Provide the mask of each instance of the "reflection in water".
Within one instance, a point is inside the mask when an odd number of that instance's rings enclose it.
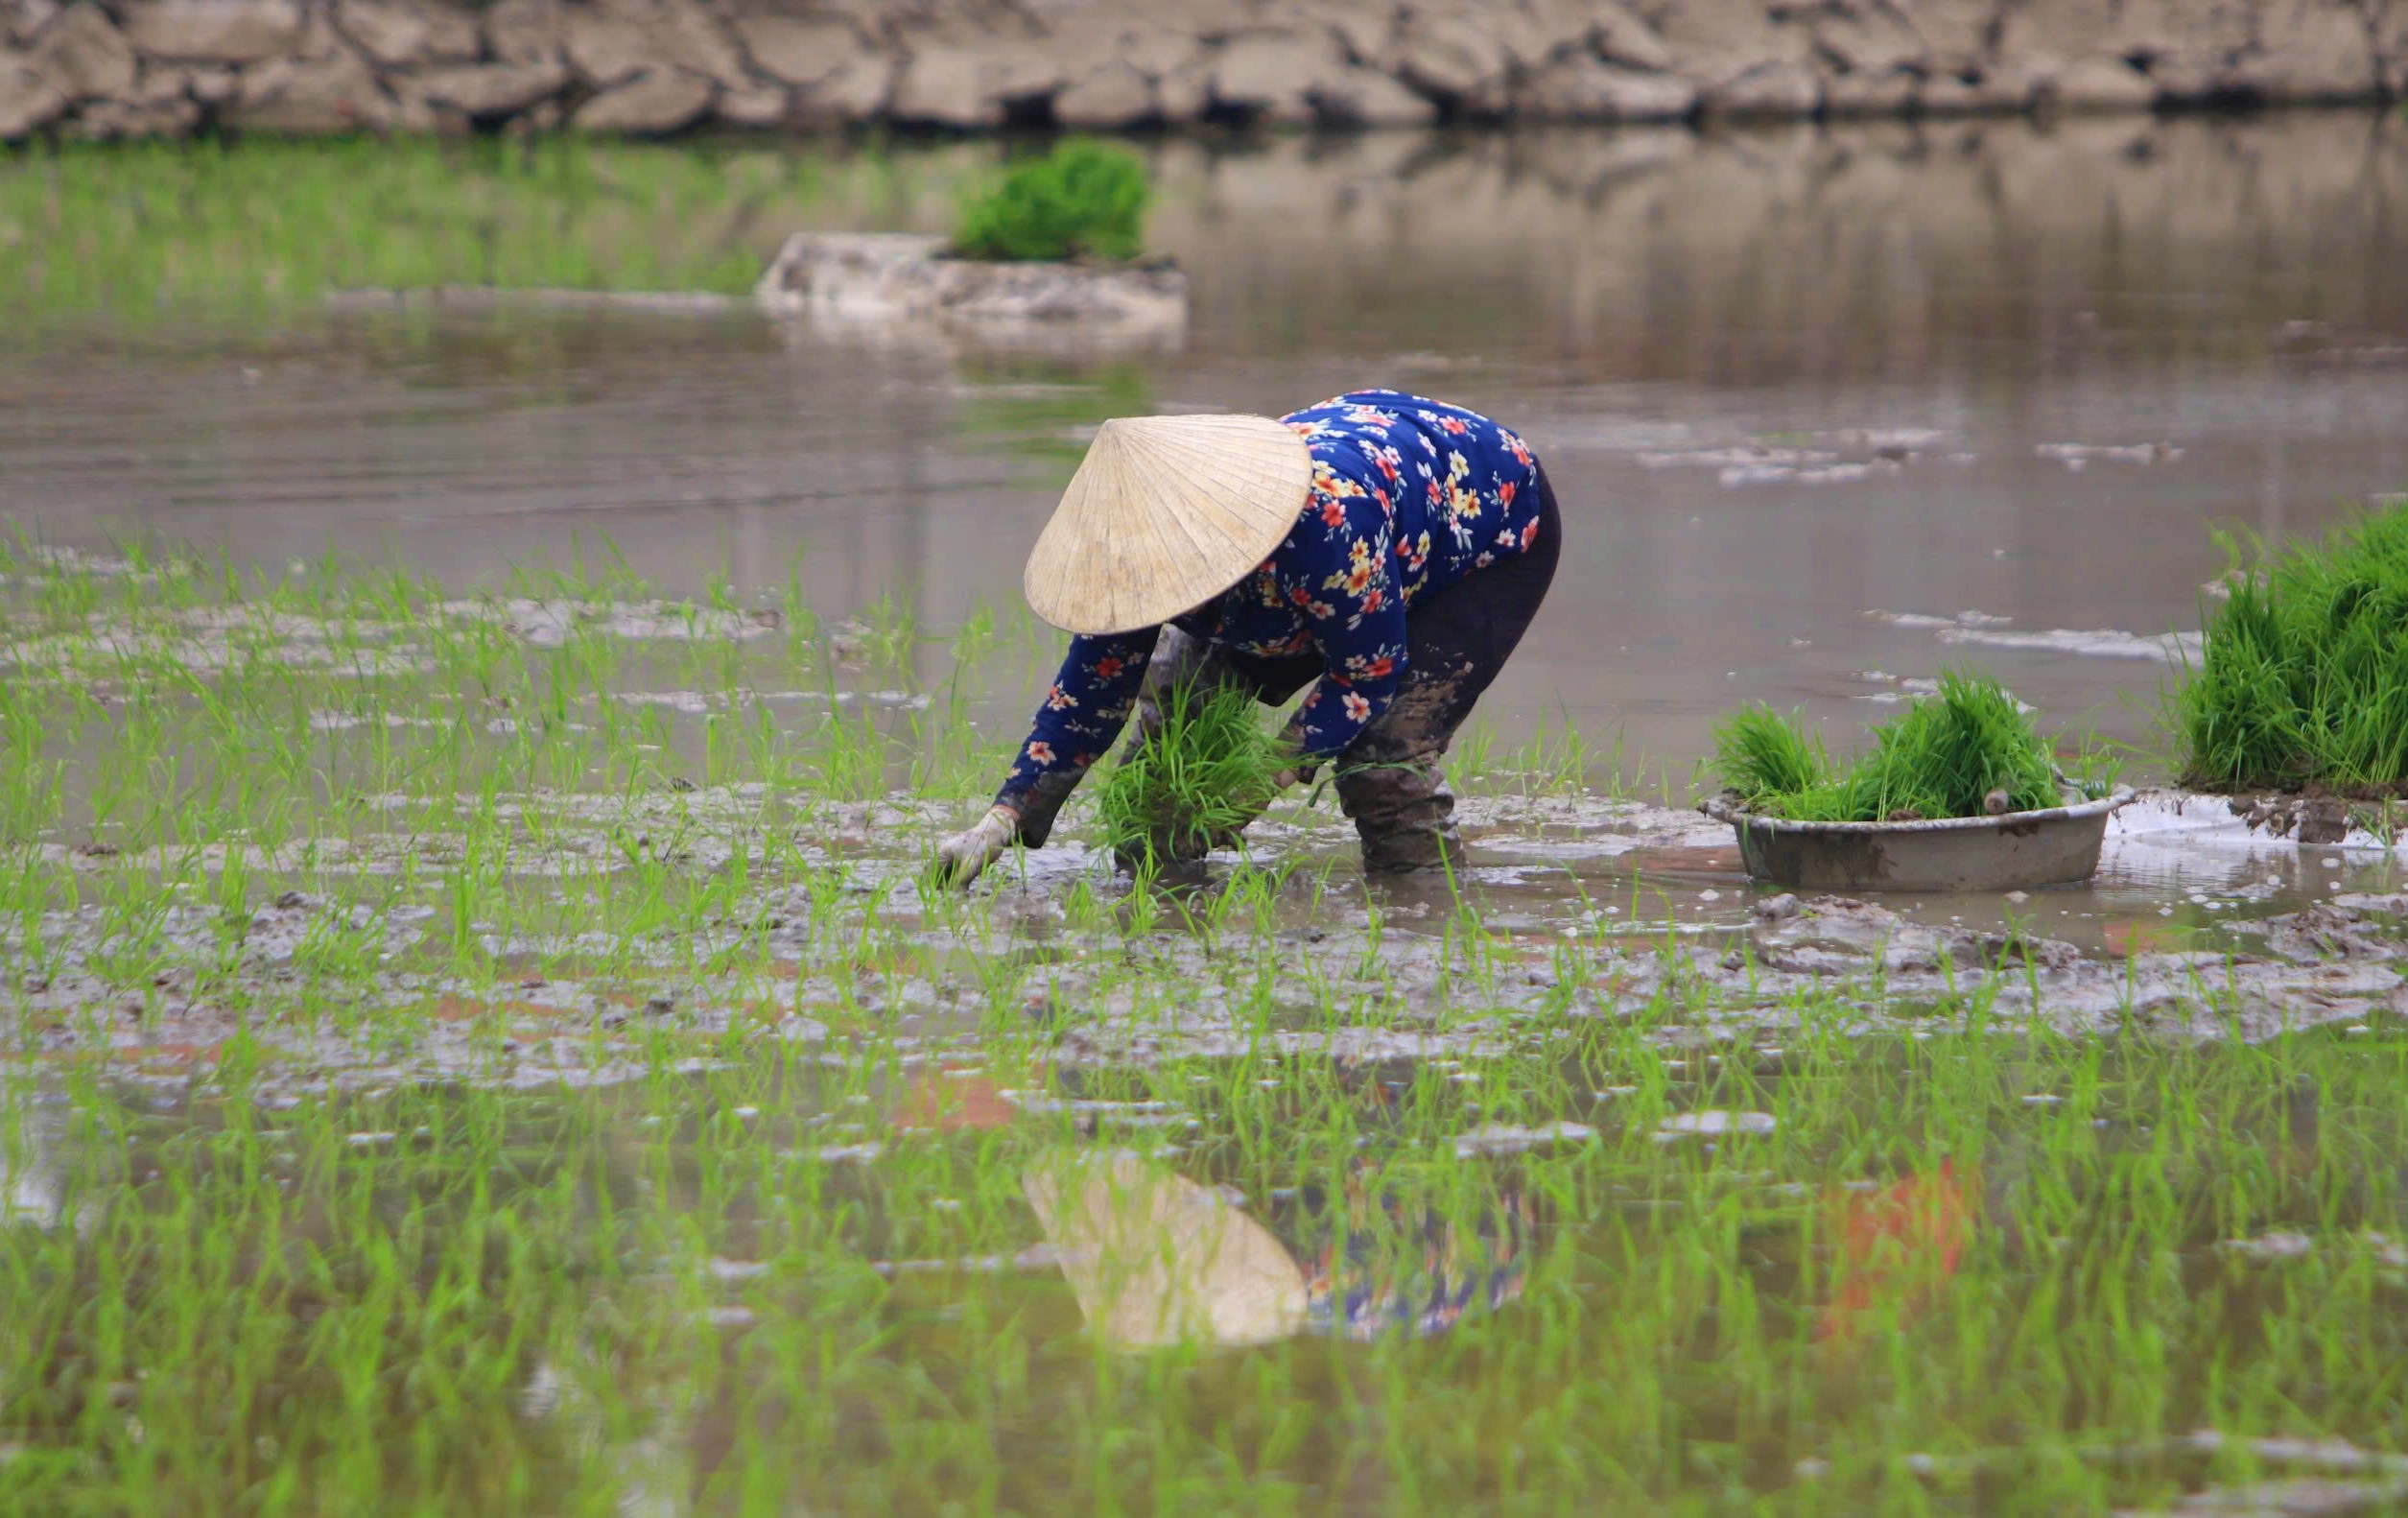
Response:
[[[1012,1074],[1004,1086],[916,1063],[896,1081],[808,1058],[774,1076],[755,1061],[561,1099],[459,1086],[258,1105],[240,1093],[162,1103],[155,1089],[80,1092],[94,1121],[45,1130],[41,1105],[0,1106],[0,1165],[93,1217],[91,1233],[0,1217],[0,1510],[72,1511],[90,1482],[151,1478],[224,1506],[272,1479],[437,1512],[599,1512],[1227,1510],[1232,1472],[1317,1491],[1297,1512],[1459,1510],[1517,1480],[1617,1491],[1634,1511],[1713,1491],[1777,1506],[1802,1460],[1832,1461],[1830,1510],[1874,1510],[1898,1458],[1975,1449],[2042,1468],[2155,1430],[2306,1419],[2308,1431],[2383,1438],[2399,1355],[2400,1043],[2329,1037],[2256,1051],[2140,1042],[1872,1037],[1752,1071],[1736,1043],[1665,1063],[1665,1091],[1590,1097],[1595,1080],[1655,1057],[1589,1025],[1567,1029],[1559,1057],[1504,1060],[1468,1087],[1404,1059],[1284,1074],[1278,1084]],[[1525,1102],[1594,1123],[1594,1140],[1496,1161],[1431,1161],[1508,1077]],[[1193,1113],[1179,1158],[1184,1174],[1070,1139],[1081,1116],[1152,1117]],[[1784,1114],[1774,1131],[1668,1146],[1645,1138],[1665,1110],[1732,1110],[1747,1103]],[[811,1147],[852,1136],[827,1120],[862,1124],[880,1157],[822,1161]],[[1092,1353],[1102,1346],[1246,1344],[1242,1354]],[[1556,1468],[1523,1468],[1518,1438],[1561,1452]],[[1324,1194],[1278,1178],[1347,1174]],[[1163,1504],[1164,1482],[1212,1500]],[[1242,1206],[1217,1189],[1242,1170]]]
[[[1091,1330],[1108,1342],[1132,1349],[1197,1340],[1236,1345],[1265,1342],[1307,1331],[1350,1339],[1443,1334],[1470,1313],[1500,1307],[1522,1295],[1532,1210],[1528,1198],[1511,1189],[1475,1225],[1383,1197],[1369,1176],[1351,1176],[1337,1206],[1309,1195],[1271,1214],[1298,1240],[1293,1249],[1275,1230],[1220,1194],[1125,1152],[1070,1152],[1027,1172],[1023,1186]]]
[[[1959,1175],[1953,1162],[1945,1159],[1927,1173],[1913,1173],[1870,1191],[1841,1190],[1831,1207],[1837,1256],[1834,1295],[1817,1330],[1822,1339],[1842,1345],[1857,1340],[1877,1321],[1894,1325],[1921,1315],[1953,1276],[1979,1222],[1980,1188]]]
[[[1303,1271],[1270,1232],[1221,1197],[1177,1174],[1154,1171],[1133,1154],[1069,1155],[1024,1176],[1024,1190],[1093,1331],[1109,1342],[1138,1349],[1197,1339],[1237,1345],[1270,1341],[1297,1332],[1307,1320],[1308,1292]]]
[[[1468,1314],[1501,1307],[1522,1293],[1535,1217],[1532,1199],[1509,1185],[1465,1214],[1402,1198],[1382,1186],[1375,1166],[1351,1169],[1335,1197],[1318,1184],[1281,1189],[1268,1198],[1244,1200],[1121,1149],[1053,1150],[1025,1170],[1020,1186],[1091,1330],[1107,1342],[1131,1349],[1187,1341],[1253,1345],[1305,1333],[1355,1340],[1443,1334]],[[989,1076],[976,1071],[924,1067],[907,1076],[895,1093],[891,1118],[899,1129],[947,1134],[1004,1128],[1021,1111]],[[1386,1102],[1378,1065],[1362,1065],[1337,1075],[1361,1117],[1376,1123]]]

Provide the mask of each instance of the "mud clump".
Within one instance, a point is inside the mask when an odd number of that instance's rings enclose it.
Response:
[[[2302,845],[2319,846],[2343,844],[2354,831],[2380,837],[2393,836],[2408,820],[2391,800],[2354,802],[2326,791],[2314,790],[2294,794],[2249,794],[2232,795],[2229,801],[2231,812],[2253,829],[2277,837],[2291,837]]]

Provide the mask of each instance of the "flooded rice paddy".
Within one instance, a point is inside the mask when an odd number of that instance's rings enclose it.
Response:
[[[57,312],[0,336],[0,1508],[32,1512],[2393,1511],[2408,1495],[2400,1374],[2408,1313],[2408,856],[2382,836],[2303,846],[2210,799],[2151,790],[2119,818],[2090,887],[1973,898],[1800,901],[1749,886],[1727,830],[1689,810],[1711,721],[1740,699],[1806,705],[1840,747],[1948,661],[1979,660],[2057,726],[2133,744],[2126,778],[2157,784],[2150,714],[2223,560],[2211,526],[2300,532],[2408,486],[2408,133],[2369,117],[2252,123],[1360,141],[1161,151],[1156,241],[1190,268],[1197,306],[1177,344],[1104,354],[778,326],[738,311],[306,306],[243,321]],[[1059,642],[1017,606],[1016,564],[1095,421],[1121,411],[1290,405],[1379,381],[1429,390],[1512,418],[1548,458],[1573,535],[1557,593],[1456,762],[1470,858],[1454,879],[1367,884],[1332,802],[1284,806],[1197,885],[1134,887],[1086,845],[1085,815],[962,897],[923,884],[933,842],[980,807]],[[897,159],[890,197],[807,212],[860,225],[941,225],[972,148]]]

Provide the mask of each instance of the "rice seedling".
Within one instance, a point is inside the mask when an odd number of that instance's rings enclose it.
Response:
[[[1754,810],[1806,820],[1869,821],[1975,817],[2058,806],[2063,798],[2051,748],[2020,706],[1994,678],[1943,671],[1936,696],[1916,699],[1898,718],[1873,729],[1873,747],[1842,771],[1834,770],[1826,752],[1790,720],[1761,705],[1742,709],[1717,726],[1715,766],[1724,784]]]
[[[1725,785],[1753,806],[1787,804],[1814,809],[1838,806],[1837,795],[1824,801],[1816,794],[1836,791],[1828,755],[1818,741],[1810,740],[1793,720],[1759,702],[1733,713],[1716,728],[1714,763]]]
[[[2293,542],[2278,552],[2251,539],[2225,538],[2233,561],[2223,603],[2204,612],[2204,643],[2196,665],[2186,667],[2167,699],[2167,724],[2176,736],[2180,770],[2187,783],[2218,790],[2322,786],[2356,795],[2398,795],[2408,784],[2408,510],[2366,515],[2316,541]]]
[[[1260,704],[1246,692],[1226,688],[1199,691],[1184,683],[1174,685],[1162,697],[1160,726],[1148,742],[1123,755],[1103,777],[1095,804],[1104,838],[1115,852],[1133,866],[1185,864],[1232,842],[1276,795],[1275,774],[1293,762],[1267,732]]]

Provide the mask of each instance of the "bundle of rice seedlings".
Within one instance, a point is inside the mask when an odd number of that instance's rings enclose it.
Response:
[[[2255,551],[2256,570],[2229,576],[2230,598],[2205,617],[2204,650],[2167,702],[2185,784],[2213,790],[2291,789],[2316,785],[2356,795],[2408,795],[2408,510],[2391,510],[2339,528],[2322,539],[2272,553],[2259,543],[2224,538],[2237,567],[2246,551]]]
[[[1132,868],[1149,860],[1156,866],[1191,862],[1228,842],[1265,807],[1277,791],[1274,776],[1290,762],[1265,727],[1259,703],[1244,692],[1223,689],[1202,694],[1175,685],[1162,701],[1162,724],[1153,741],[1125,755],[1105,777],[1097,804],[1107,842]]]
[[[1874,731],[1875,748],[1855,765],[1846,782],[1851,813],[1861,819],[1961,818],[2047,808],[2061,803],[2052,750],[2015,698],[1991,677],[1944,671],[1937,697],[1916,700],[1897,719]]]
[[[1844,797],[1832,774],[1829,756],[1818,740],[1807,738],[1796,722],[1760,701],[1733,713],[1715,729],[1715,768],[1725,784],[1748,808],[1792,818],[1824,820],[1837,819]]]
[[[1991,677],[1945,671],[1936,696],[1913,701],[1897,719],[1873,730],[1874,747],[1836,775],[1823,750],[1790,720],[1760,704],[1733,714],[1716,730],[1716,768],[1725,784],[1753,812],[1803,820],[1863,821],[1945,818],[2042,809],[2062,801],[2052,751],[2015,699]]]

